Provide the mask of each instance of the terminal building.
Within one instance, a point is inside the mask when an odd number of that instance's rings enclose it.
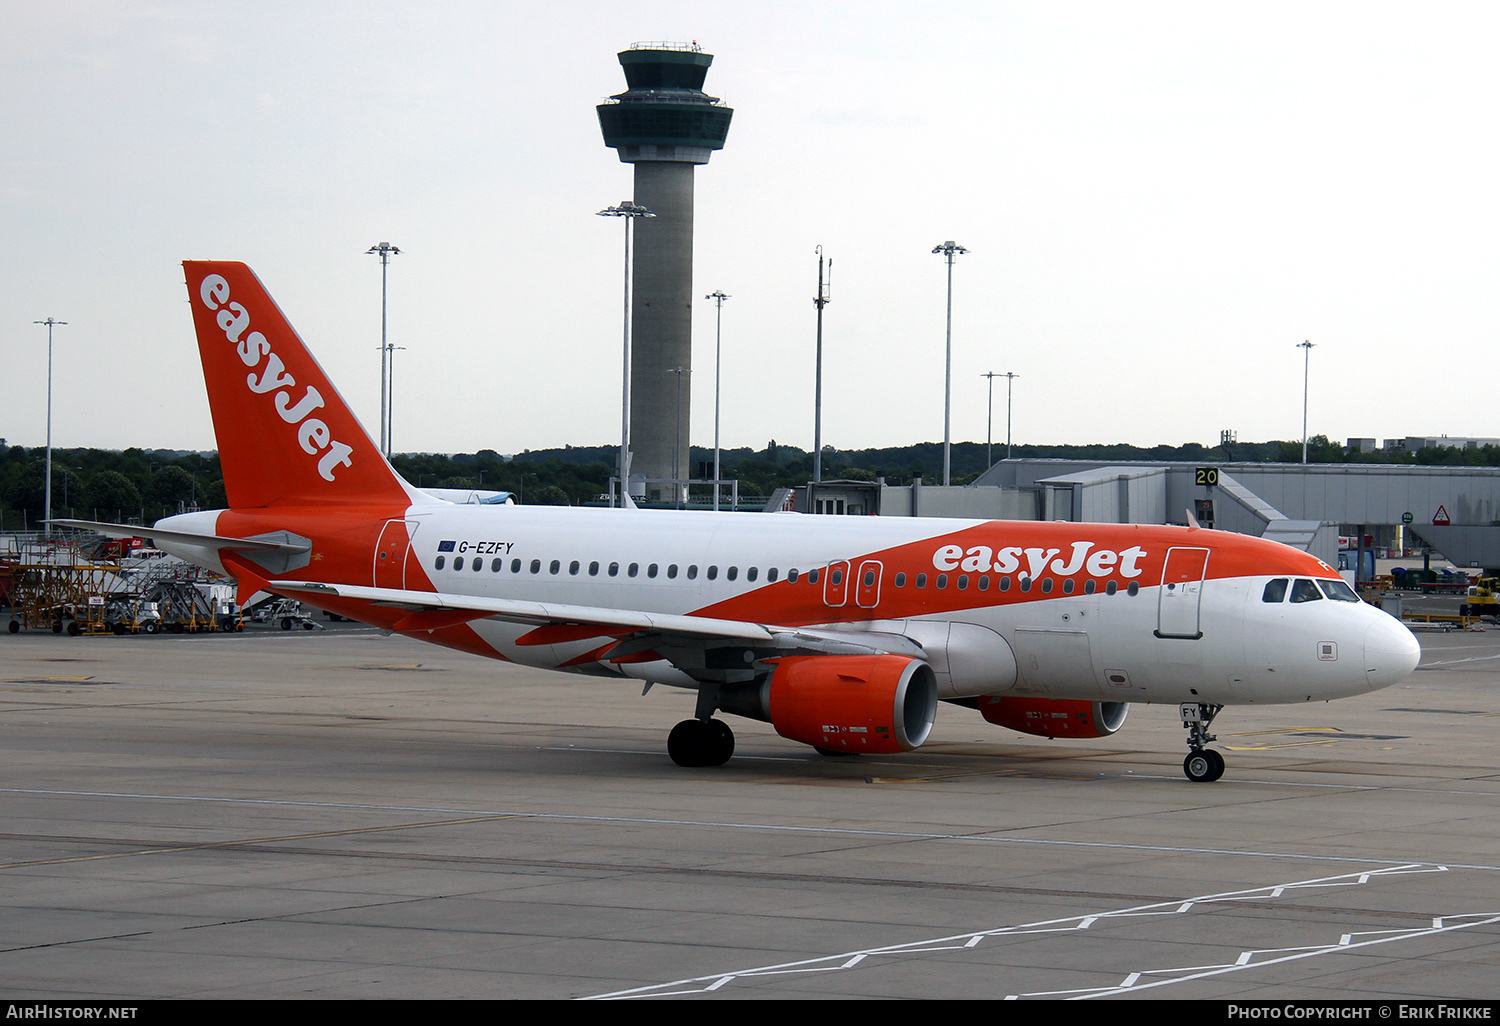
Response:
[[[1375,556],[1402,556],[1432,549],[1459,567],[1500,570],[1500,468],[1472,466],[1422,466],[1375,464],[1330,464],[1122,462],[1116,463],[1053,459],[1014,459],[998,462],[970,486],[931,486],[918,479],[908,486],[889,486],[882,481],[828,481],[788,491],[772,500],[773,506],[817,513],[1187,525],[1190,517],[1201,526],[1270,538],[1308,551],[1335,567],[1359,568],[1359,579],[1369,576]]]

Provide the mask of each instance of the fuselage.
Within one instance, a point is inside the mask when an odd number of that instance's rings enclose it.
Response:
[[[1306,553],[1261,539],[1201,529],[1154,526],[627,510],[445,504],[387,508],[274,507],[189,514],[161,522],[161,528],[245,537],[285,531],[312,543],[304,565],[287,568],[286,576],[347,585],[641,611],[906,638],[923,648],[944,698],[1003,695],[1114,702],[1283,703],[1339,698],[1386,686],[1408,676],[1420,655],[1414,637],[1396,619],[1360,601],[1327,565]],[[402,633],[538,667],[695,686],[701,681],[665,658],[606,659],[618,636],[597,627],[529,624],[482,618],[459,624],[408,624]],[[310,602],[386,629],[397,629],[404,613],[368,600],[311,598]],[[215,548],[175,545],[179,555],[217,566]]]

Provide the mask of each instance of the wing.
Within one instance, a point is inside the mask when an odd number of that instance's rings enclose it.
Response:
[[[694,669],[705,668],[703,656],[711,650],[731,648],[755,660],[806,654],[901,654],[925,659],[923,647],[903,635],[880,632],[780,625],[647,611],[492,598],[452,593],[415,591],[306,581],[273,580],[260,585],[268,590],[304,596],[315,606],[319,595],[367,601],[383,607],[408,611],[393,627],[398,631],[431,629],[485,618],[536,627],[517,641],[522,645],[540,645],[612,637],[617,643],[600,658],[621,659],[654,651],[694,676]]]

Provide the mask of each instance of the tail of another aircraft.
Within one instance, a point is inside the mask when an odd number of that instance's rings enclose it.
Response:
[[[375,446],[254,273],[240,262],[184,261],[184,268],[229,503],[232,508],[296,505],[407,504],[410,500],[406,487]]]

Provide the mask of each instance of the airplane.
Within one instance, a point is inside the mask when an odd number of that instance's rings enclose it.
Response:
[[[236,578],[242,597],[263,589],[404,636],[533,667],[697,690],[695,716],[674,726],[666,744],[673,762],[690,767],[723,765],[734,752],[734,733],[719,712],[771,723],[778,734],[829,755],[898,753],[918,749],[930,735],[940,702],[971,708],[992,724],[1048,738],[1099,738],[1121,729],[1130,704],[1175,704],[1188,734],[1184,773],[1191,782],[1217,781],[1226,767],[1208,728],[1226,705],[1320,702],[1392,686],[1413,672],[1421,652],[1413,634],[1394,617],[1363,602],[1331,567],[1309,554],[1268,540],[1196,527],[908,518],[455,504],[411,486],[384,459],[255,274],[241,262],[185,261],[185,274],[230,508],[168,516],[149,532],[160,548]]]

